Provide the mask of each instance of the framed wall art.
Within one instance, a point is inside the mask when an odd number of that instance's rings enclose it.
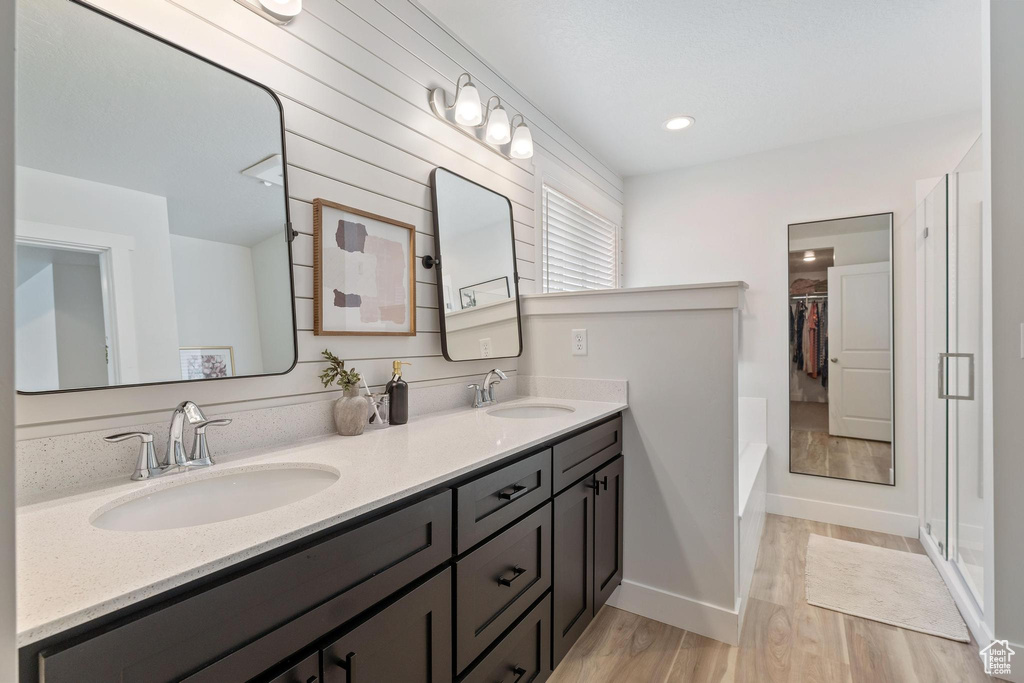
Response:
[[[235,376],[233,346],[209,346],[207,347],[179,347],[179,356],[182,380],[192,380],[231,377]]]
[[[318,198],[314,202],[314,334],[319,335],[378,335],[415,336],[415,229],[412,225]]]

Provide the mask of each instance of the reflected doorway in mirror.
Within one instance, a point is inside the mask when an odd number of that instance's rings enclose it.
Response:
[[[318,335],[415,335],[415,226],[318,198],[314,204],[314,332]]]

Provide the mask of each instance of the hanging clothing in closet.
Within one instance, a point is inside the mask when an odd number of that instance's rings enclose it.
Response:
[[[821,380],[821,385],[827,387],[828,371],[827,299],[813,302],[798,301],[790,304],[790,328],[789,332],[792,355],[792,361],[797,369],[807,373],[810,377]]]

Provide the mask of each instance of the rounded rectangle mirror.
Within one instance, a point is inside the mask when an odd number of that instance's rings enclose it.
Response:
[[[436,253],[432,256],[436,275],[442,351],[446,360],[455,361],[516,357],[522,353],[519,295],[511,204],[506,197],[446,169],[438,168],[431,172]]]
[[[271,90],[83,4],[61,0],[36,0],[18,5],[16,184],[16,349],[17,389],[26,394],[287,373],[297,361],[283,118],[280,102]]]

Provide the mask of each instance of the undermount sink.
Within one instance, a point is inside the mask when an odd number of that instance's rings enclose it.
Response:
[[[530,419],[556,417],[570,413],[575,412],[574,408],[567,406],[555,404],[528,404],[524,405],[512,405],[495,408],[487,411],[489,415],[497,417],[519,419]]]
[[[91,521],[94,526],[102,529],[120,531],[150,531],[180,528],[229,520],[270,510],[304,499],[325,489],[340,478],[340,474],[333,470],[295,466],[231,471],[162,488],[140,497],[131,498],[102,512]]]

